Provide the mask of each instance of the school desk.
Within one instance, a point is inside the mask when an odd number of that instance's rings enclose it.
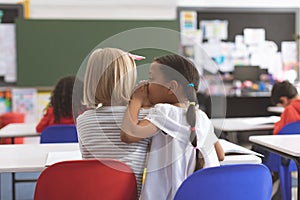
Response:
[[[43,171],[46,167],[48,161],[48,156],[52,154],[52,163],[67,160],[71,160],[78,159],[78,154],[73,153],[77,151],[79,154],[79,147],[78,143],[55,143],[50,144],[24,144],[4,145],[0,145],[0,173],[30,172],[39,172]],[[225,160],[220,163],[223,165],[229,164],[248,163],[255,163],[253,164],[261,163],[261,159],[255,155],[251,154],[246,155],[233,155],[225,156]],[[227,141],[224,141],[229,149],[233,149],[237,146]],[[15,186],[16,182],[13,176],[12,190],[14,198],[15,192]],[[26,179],[25,182],[29,182]],[[234,146],[229,146],[232,144]]]
[[[250,150],[246,148],[222,139],[219,140],[219,141],[225,153],[225,159],[219,163],[222,165],[237,164],[260,164],[262,161],[260,157],[264,156],[256,152]],[[47,160],[45,165],[48,166],[53,164],[57,162],[64,161],[67,159],[70,160],[77,160],[81,159],[81,155],[79,149],[78,152],[74,151],[70,151],[66,152],[65,151],[59,152],[58,151],[54,152],[49,152],[48,155]]]
[[[211,119],[211,120],[215,129],[221,130],[225,132],[240,132],[247,131],[268,130],[273,130],[273,126],[275,122],[276,122],[281,118],[277,116],[272,116],[268,117],[251,117],[231,118],[219,118]]]
[[[268,113],[269,112],[281,114],[284,110],[284,107],[276,106],[271,106],[267,107],[267,109]]]
[[[0,129],[0,138],[11,138],[12,142],[13,145],[14,143],[14,138],[19,137],[36,137],[40,135],[41,134],[37,133],[35,127],[36,127],[36,123],[11,123]]]
[[[0,145],[0,173],[11,172],[40,172],[45,169],[45,167],[49,151],[50,152],[64,152],[79,151],[79,147],[78,143],[52,143],[50,144],[24,144],[4,145]],[[64,154],[68,156],[62,160],[69,160],[73,158],[67,157],[71,154]],[[235,148],[236,145],[225,140],[226,143],[234,145],[231,149]],[[247,162],[243,157],[240,157],[242,163]],[[235,163],[239,160],[234,160]],[[227,156],[229,157],[233,155]],[[222,146],[222,141],[221,144]],[[226,163],[229,164],[231,163]]]
[[[59,143],[55,144],[22,144],[4,145],[0,145],[0,173],[12,173],[12,196],[15,200],[15,187],[17,182],[32,182],[37,180],[16,180],[15,176],[15,172],[40,172],[45,169],[45,164],[47,157],[48,152],[59,151],[70,151],[79,150],[79,146],[78,143]]]
[[[216,131],[217,132],[221,131],[223,133],[224,137],[235,143],[237,143],[236,133],[246,132],[251,131],[268,131],[272,132],[273,131],[274,123],[278,121],[281,118],[278,116],[270,116],[268,117],[251,117],[229,118],[217,118],[211,119],[213,125]]]
[[[297,166],[298,172],[298,186],[297,191],[298,199],[300,199],[300,144],[300,135],[296,134],[298,135],[275,135],[255,136],[250,136],[249,139],[252,142],[271,152],[275,153],[287,158],[294,160]]]

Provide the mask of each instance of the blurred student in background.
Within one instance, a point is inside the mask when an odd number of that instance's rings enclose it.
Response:
[[[274,124],[274,129],[273,133],[277,135],[280,131],[286,124],[300,120],[300,100],[296,87],[291,84],[291,83],[287,81],[282,81],[284,82],[279,82],[275,83],[272,89],[271,94],[271,99],[272,103],[279,106],[283,106],[285,108],[283,112],[280,117],[280,121]]]
[[[47,127],[51,125],[58,124],[74,124],[74,117],[77,117],[77,113],[83,112],[83,107],[77,103],[76,104],[72,104],[73,96],[73,91],[74,85],[76,78],[75,76],[67,76],[61,78],[57,83],[51,95],[49,103],[45,109],[45,113],[44,115],[36,127],[36,131],[40,133]],[[78,88],[75,92],[76,94],[80,92]],[[73,113],[72,105],[74,106],[74,114]]]

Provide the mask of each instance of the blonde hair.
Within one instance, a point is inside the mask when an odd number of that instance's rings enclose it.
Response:
[[[84,83],[84,90],[83,103],[89,108],[93,108],[97,107],[101,103],[108,103],[108,101],[110,105],[126,105],[130,99],[131,94],[136,82],[136,66],[134,61],[129,55],[129,54],[119,49],[113,48],[106,48],[102,49],[97,49],[93,51],[88,60],[85,74]]]

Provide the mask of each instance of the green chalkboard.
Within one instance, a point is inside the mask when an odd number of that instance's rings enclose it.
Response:
[[[42,20],[29,20],[17,19],[16,24],[17,58],[17,86],[53,86],[59,78],[63,76],[77,73],[80,66],[86,57],[98,44],[119,33],[123,33],[127,30],[132,31],[137,28],[152,27],[159,27],[179,31],[179,24],[177,20],[153,21],[139,20],[135,21],[131,20]],[[131,52],[145,55],[148,59],[136,64],[143,64],[150,63],[153,58],[167,52],[178,50],[179,36],[155,35],[151,28],[145,28],[146,34],[135,35],[133,40],[123,39],[125,48],[117,43],[110,46],[114,47],[118,47],[125,50],[132,48],[132,44],[141,44],[140,48],[135,49]],[[145,79],[148,75],[148,71],[147,66],[138,68],[139,79]],[[154,36],[153,44],[163,43],[168,45],[160,48],[159,45],[147,45],[143,46],[143,41],[149,39],[149,36]]]

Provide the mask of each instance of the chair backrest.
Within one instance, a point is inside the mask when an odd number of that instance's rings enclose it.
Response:
[[[261,164],[240,164],[238,165],[227,165],[219,167],[207,168],[200,170],[196,171],[185,180],[180,187],[177,192],[175,196],[174,200],[185,200],[187,199],[192,200],[201,199],[218,200],[222,199],[239,200],[262,200],[271,199],[272,187],[272,181],[270,172],[267,167]]]
[[[21,113],[13,112],[7,112],[0,115],[0,128],[2,128],[7,125],[13,123],[24,123],[25,121],[25,114]],[[13,143],[11,138],[0,138],[0,144],[11,144]],[[18,137],[14,139],[14,144],[23,144],[24,142],[24,138],[22,137]]]
[[[279,134],[283,135],[288,134],[300,134],[300,121],[294,121],[296,122],[292,122],[287,124],[280,130]]]
[[[43,130],[43,131],[41,134],[40,143],[74,143],[78,142],[78,139],[76,127],[75,125],[67,124],[58,124],[60,125],[55,125],[49,126]]]
[[[43,171],[38,179],[35,190],[34,199],[37,200],[65,200],[70,199],[74,200],[91,199],[95,199],[116,200],[120,199],[125,200],[137,200],[137,186],[135,176],[130,167],[124,163],[120,161],[109,159],[100,159],[98,160],[89,160],[67,161],[62,162],[52,165]]]

